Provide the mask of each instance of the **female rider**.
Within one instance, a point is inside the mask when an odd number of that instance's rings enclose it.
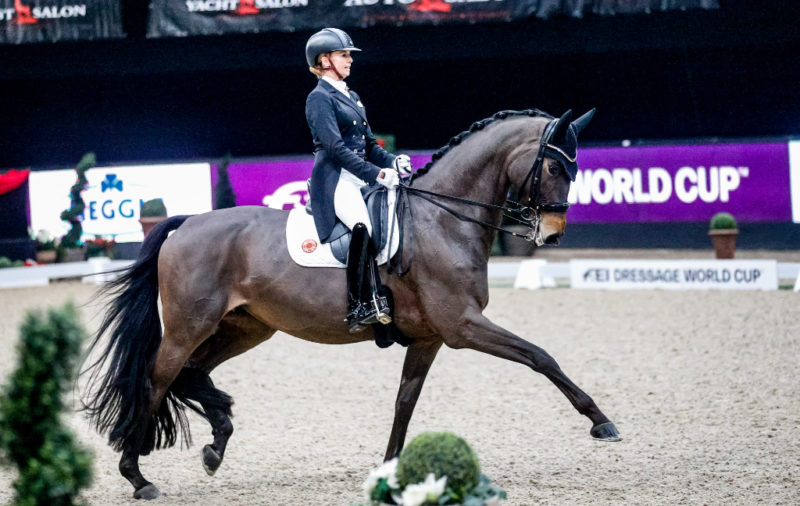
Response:
[[[350,74],[353,52],[358,51],[348,34],[336,28],[326,28],[311,36],[306,45],[306,58],[310,71],[319,78],[317,86],[308,96],[306,103],[306,116],[314,142],[315,158],[310,187],[310,196],[315,224],[321,241],[328,242],[337,218],[353,232],[347,262],[348,302],[347,322],[350,332],[358,332],[370,324],[391,322],[390,311],[386,299],[379,293],[380,283],[375,257],[376,251],[370,240],[372,228],[361,192],[362,186],[377,183],[391,190],[398,185],[399,173],[405,175],[412,173],[408,155],[391,155],[380,147],[373,135],[366,117],[365,109],[358,95],[346,87],[345,80]]]

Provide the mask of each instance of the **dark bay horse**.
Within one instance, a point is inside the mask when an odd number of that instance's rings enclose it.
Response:
[[[180,433],[190,443],[185,407],[191,408],[210,422],[214,441],[202,449],[202,465],[212,475],[221,463],[231,432],[231,398],[213,385],[209,375],[219,364],[269,339],[277,330],[317,343],[342,344],[374,339],[373,330],[351,335],[346,324],[345,270],[299,267],[290,259],[284,237],[288,212],[253,206],[220,210],[196,216],[172,217],[155,228],[144,241],[138,260],[106,288],[113,298],[92,345],[101,355],[91,366],[90,389],[85,398],[85,409],[101,433],[108,432],[110,444],[122,454],[118,469],[133,486],[135,498],[155,499],[161,492],[139,472],[138,457],[158,448],[174,445]],[[578,133],[591,118],[591,112],[572,122],[570,112],[557,120],[536,110],[503,112],[473,125],[436,154],[433,165],[419,171],[410,188],[452,196],[446,209],[433,204],[434,197],[418,198],[408,190],[412,218],[404,221],[407,253],[414,253],[411,268],[405,276],[383,276],[394,297],[394,324],[408,342],[391,433],[385,455],[387,460],[399,454],[423,383],[440,347],[469,348],[526,365],[550,379],[579,412],[591,420],[591,436],[608,441],[620,440],[617,430],[596,404],[563,373],[553,358],[543,350],[489,321],[482,313],[489,300],[487,269],[489,254],[511,184],[520,190],[531,229],[530,238],[538,243],[556,243],[566,227],[567,193],[577,167],[574,159]],[[159,295],[162,303],[163,332],[158,310]]]

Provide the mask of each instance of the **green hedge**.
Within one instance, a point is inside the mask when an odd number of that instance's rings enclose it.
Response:
[[[61,416],[65,408],[63,397],[71,388],[75,379],[82,342],[86,336],[73,306],[69,303],[62,308],[49,310],[46,315],[39,312],[28,312],[21,327],[21,339],[17,345],[18,365],[0,394],[0,456],[3,464],[16,466],[20,475],[13,485],[16,493],[15,504],[22,506],[55,505],[74,505],[81,488],[87,487],[91,480],[91,456],[87,451],[77,445],[71,432],[62,424]]]

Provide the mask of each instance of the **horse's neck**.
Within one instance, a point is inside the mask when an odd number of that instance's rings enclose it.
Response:
[[[514,157],[522,155],[538,147],[531,137],[530,118],[524,119],[508,120],[492,125],[485,130],[472,135],[459,145],[451,149],[435,164],[427,175],[419,180],[420,188],[435,192],[471,200],[498,205],[505,202],[510,184],[505,168],[513,161]]]
[[[532,140],[530,124],[519,120],[498,123],[469,137],[445,154],[418,183],[418,188],[442,194],[498,206],[505,202],[510,184],[505,168],[517,157],[539,147]],[[502,218],[501,210],[436,199],[448,207],[476,220],[496,226],[500,225]],[[462,246],[466,248],[472,245],[471,262],[487,262],[495,232],[491,227],[484,227],[480,236],[463,237]],[[456,218],[451,214],[431,207],[431,216],[439,225],[441,231],[448,235],[470,234],[473,229],[454,226]]]

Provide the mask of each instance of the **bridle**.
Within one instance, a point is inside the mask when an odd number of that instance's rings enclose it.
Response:
[[[490,204],[415,188],[402,182],[398,188],[401,193],[407,193],[415,195],[443,209],[462,221],[467,221],[536,243],[540,247],[544,242],[539,232],[542,213],[565,213],[571,204],[567,202],[542,202],[540,189],[544,158],[549,154],[559,158],[564,157],[567,161],[575,162],[574,158],[569,157],[564,151],[550,143],[554,134],[558,119],[554,118],[546,125],[542,135],[536,159],[520,187],[520,192],[524,189],[527,182],[531,180],[526,205],[508,199],[505,205]],[[436,197],[469,205],[490,209],[503,211],[505,217],[531,228],[525,235],[473,218],[451,208],[431,197]]]
[[[557,119],[553,119],[546,125],[541,138],[537,156],[532,167],[521,184],[520,188],[524,189],[527,182],[532,176],[527,203],[528,208],[532,209],[538,213],[544,212],[561,213],[565,213],[571,205],[567,202],[542,202],[541,199],[540,187],[543,168],[543,161],[546,155],[550,154],[553,158],[565,158],[568,162],[575,163],[575,158],[570,157],[562,150],[556,146],[550,143],[555,131]]]

